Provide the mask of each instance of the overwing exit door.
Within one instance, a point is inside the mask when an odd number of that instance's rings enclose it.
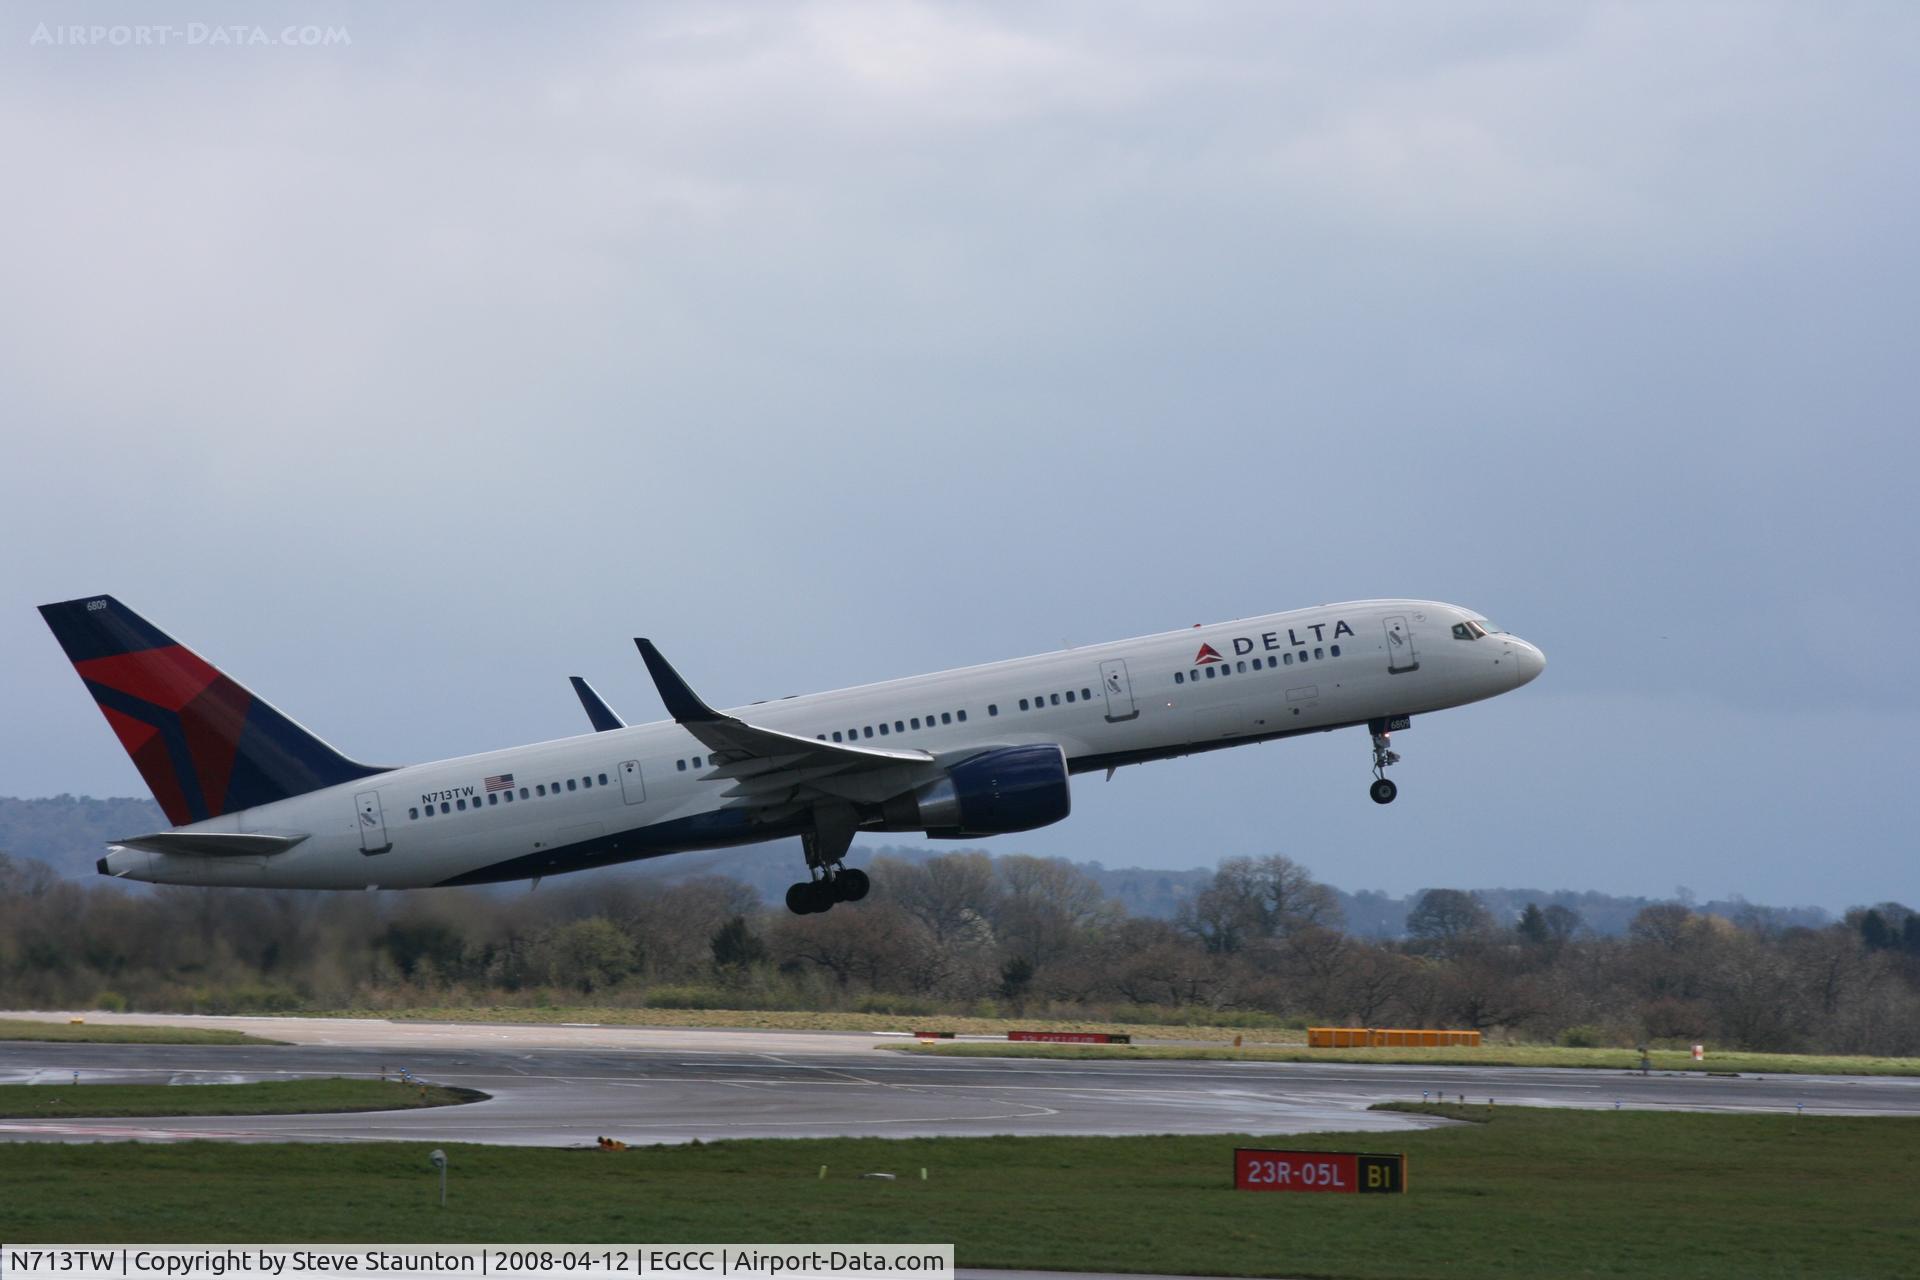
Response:
[[[1417,670],[1418,662],[1413,636],[1405,617],[1396,615],[1384,619],[1387,646],[1389,674]]]
[[[1101,679],[1107,705],[1106,719],[1110,722],[1126,721],[1136,717],[1139,713],[1131,688],[1130,677],[1124,660],[1116,659],[1101,662]]]

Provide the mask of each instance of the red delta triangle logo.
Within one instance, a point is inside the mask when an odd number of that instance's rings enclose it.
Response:
[[[1209,644],[1203,643],[1198,652],[1194,661],[1194,665],[1204,665],[1224,661],[1223,657]]]

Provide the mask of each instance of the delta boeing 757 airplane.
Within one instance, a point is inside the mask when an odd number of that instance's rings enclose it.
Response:
[[[635,640],[672,721],[627,727],[578,677],[573,682],[596,732],[578,737],[406,767],[374,766],[350,760],[108,595],[41,606],[41,612],[173,826],[116,842],[97,865],[103,874],[156,883],[322,889],[413,888],[527,879],[655,856],[801,836],[809,877],[789,888],[786,905],[803,915],[866,896],[867,876],[842,864],[857,831],[921,832],[934,839],[971,839],[1042,828],[1069,815],[1070,775],[1314,732],[1365,726],[1371,734],[1375,803],[1393,801],[1391,734],[1417,715],[1486,699],[1530,682],[1545,668],[1542,652],[1461,606],[1418,600],[1379,600],[1324,606],[719,711],[704,702],[648,639]]]

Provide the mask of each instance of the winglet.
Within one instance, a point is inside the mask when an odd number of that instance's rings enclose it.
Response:
[[[635,642],[648,668],[668,712],[680,724],[726,719],[702,701],[653,644],[649,639],[636,637]]]
[[[624,722],[582,677],[572,676],[570,681],[595,731],[604,732],[625,728]]]

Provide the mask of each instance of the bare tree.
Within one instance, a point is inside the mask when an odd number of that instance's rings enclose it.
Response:
[[[1209,886],[1181,909],[1179,924],[1211,953],[1226,954],[1240,951],[1257,939],[1285,937],[1301,930],[1340,926],[1338,898],[1331,888],[1314,880],[1309,869],[1280,854],[1257,859],[1237,858],[1221,861]]]
[[[1630,923],[1628,929],[1629,937],[1637,943],[1670,951],[1682,950],[1692,935],[1695,923],[1699,919],[1689,907],[1676,902],[1652,904],[1639,911]]]
[[[1325,1015],[1351,1020],[1357,1026],[1376,1026],[1406,989],[1411,976],[1411,962],[1405,957],[1377,946],[1356,946],[1347,951],[1345,963],[1330,976],[1320,1005]]]
[[[943,855],[919,864],[885,858],[875,861],[872,872],[877,896],[896,903],[925,926],[941,945],[965,935],[977,935],[982,924],[990,920],[1001,896],[991,859],[983,853]]]
[[[937,975],[927,962],[935,946],[928,930],[894,904],[873,902],[856,911],[839,911],[803,917],[781,912],[770,928],[769,945],[776,962],[785,965],[804,963],[827,971],[843,991],[858,983],[874,990],[914,992],[930,989]]]
[[[1107,907],[1098,883],[1064,859],[1045,859],[1022,855],[1008,855],[994,862],[1002,890],[993,903],[996,933],[1004,949],[1026,963],[1029,980],[1035,970],[1065,956],[1075,947],[1079,934],[1101,918]]]
[[[1493,929],[1493,919],[1484,906],[1471,893],[1454,889],[1430,889],[1423,892],[1407,918],[1407,932],[1420,949],[1439,956],[1450,956],[1483,939]]]

